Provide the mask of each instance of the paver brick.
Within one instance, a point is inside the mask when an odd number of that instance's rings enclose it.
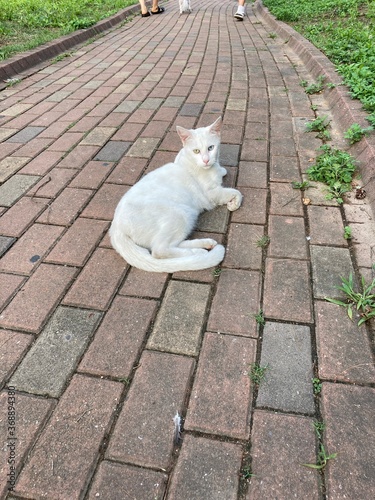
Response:
[[[195,356],[199,352],[199,347],[210,290],[209,285],[188,282],[170,281],[167,289],[153,329],[147,345],[148,349],[153,349]]]
[[[127,142],[113,140],[106,143],[104,147],[98,152],[94,159],[94,160],[99,161],[105,161],[114,162],[119,161],[131,146],[131,142]]]
[[[40,178],[39,176],[26,175],[22,175],[16,174],[0,186],[0,206],[10,207],[35,184],[37,183]]]
[[[33,224],[13,246],[11,250],[0,260],[0,270],[22,274],[30,274],[35,266],[41,261],[49,249],[55,242],[61,234],[64,229],[58,226],[38,224]]]
[[[110,138],[116,131],[116,128],[112,127],[101,127],[99,126],[90,131],[89,133],[80,143],[81,146],[88,145],[103,146]]]
[[[25,230],[37,217],[45,208],[47,204],[46,199],[39,198],[23,197],[9,209],[6,213],[1,216],[0,223],[0,233],[9,236],[19,237]]]
[[[267,190],[263,189],[249,188],[241,188],[240,190],[243,196],[242,207],[231,214],[231,222],[257,224],[266,224],[266,212]]]
[[[260,275],[258,271],[235,270],[223,269],[220,275],[217,290],[212,303],[207,329],[211,331],[223,333],[230,333],[253,337],[257,337],[257,330],[254,315],[259,312],[260,306],[259,300],[260,288]]]
[[[193,430],[212,434],[216,434],[246,440],[249,436],[249,410],[251,401],[250,380],[248,375],[249,365],[255,361],[256,353],[256,340],[247,338],[235,336],[210,333],[206,333],[200,355],[196,377],[192,391],[186,420],[184,426],[184,430]],[[220,400],[220,405],[216,404]]]
[[[147,138],[143,137],[136,140],[129,150],[127,151],[126,155],[132,157],[145,158],[149,158],[154,152],[157,147],[160,140],[159,138]]]
[[[262,238],[264,234],[263,226],[259,226],[247,224],[238,224],[234,223],[229,226],[228,242],[226,250],[226,253],[223,265],[226,267],[231,267],[243,269],[249,269],[260,270],[262,263],[262,248],[256,243]]]
[[[112,297],[115,293],[120,282],[127,268],[127,263],[113,249],[97,248],[92,255],[64,299],[62,303],[101,310],[106,310]]]
[[[70,187],[85,189],[97,189],[107,177],[111,171],[114,165],[113,162],[90,161],[82,168],[80,172],[71,182],[69,186]]]
[[[315,452],[315,438],[312,419],[300,416],[278,414],[257,410],[254,414],[254,419],[252,431],[252,469],[253,476],[250,481],[247,500],[264,500],[272,498],[306,498],[318,500],[320,496],[319,480],[317,471],[307,467],[303,467],[302,463],[316,463]]]
[[[239,169],[237,185],[238,185],[241,192],[241,186],[245,187],[266,188],[267,186],[267,162],[253,162],[241,161],[239,164]]]
[[[25,496],[56,498],[71,500],[80,498],[86,487],[98,459],[101,443],[111,424],[123,387],[120,383],[75,375],[66,391],[61,398],[51,419],[31,452],[29,461],[20,474],[15,491],[18,495]]]
[[[98,375],[110,376],[120,378],[130,378],[134,364],[139,356],[140,350],[145,340],[150,324],[156,312],[156,303],[153,301],[135,298],[117,297],[107,313],[83,359],[78,370]]]
[[[33,336],[16,332],[0,330],[0,385],[3,385],[9,377],[22,358],[24,353],[33,341]]]
[[[299,216],[303,216],[303,212],[301,196],[301,192],[298,190],[292,188],[291,184],[277,183],[273,182],[270,187],[271,191],[271,200],[270,213],[278,215]]]
[[[123,185],[120,185],[105,183],[94,196],[82,213],[84,217],[106,220],[111,221],[113,218],[116,207],[126,190]]]
[[[124,284],[118,293],[122,295],[155,298],[160,298],[165,286],[168,277],[168,273],[152,273],[140,270],[136,268],[132,267],[125,280]]]
[[[82,266],[95,246],[96,246],[102,237],[108,226],[108,222],[79,217],[62,237],[58,243],[45,260],[51,262],[77,266]]]
[[[19,287],[24,280],[24,277],[13,274],[0,273],[0,308],[2,309],[8,301],[13,295]]]
[[[0,316],[0,327],[19,329],[25,331],[37,333],[45,322],[49,314],[54,308],[73,279],[76,273],[76,269],[67,267],[44,264],[42,263],[23,287],[20,291],[13,299]]]
[[[11,137],[7,139],[7,142],[21,143],[24,144],[28,142],[40,134],[45,128],[46,127],[44,127],[27,126]]]
[[[70,225],[81,211],[93,194],[93,191],[85,189],[77,189],[68,187],[62,191],[60,195],[48,207],[38,219],[37,222],[47,224],[52,224],[66,226]]]
[[[236,500],[241,462],[242,452],[241,447],[233,443],[223,442],[187,435],[184,439],[181,451],[174,472],[168,493],[168,498],[176,500],[184,500],[188,498],[192,500],[215,500],[219,499]]]
[[[49,198],[55,198],[59,193],[69,182],[74,176],[76,172],[73,169],[55,168],[48,173],[30,190],[28,194],[34,196]]]
[[[301,177],[299,169],[298,161],[296,156],[281,156],[272,156],[270,164],[270,180],[277,182],[288,182],[299,181]]]
[[[340,277],[348,278],[351,272],[354,276],[349,250],[346,248],[340,248],[325,246],[310,246],[311,256],[311,260],[313,272],[313,281],[314,295],[316,298],[335,297],[343,297],[342,293],[336,288],[342,284]]]
[[[73,372],[92,335],[101,316],[100,312],[63,307],[59,307],[43,330],[36,341],[23,360],[13,376],[10,382],[17,390],[45,396],[59,397],[66,382]]]
[[[42,152],[30,161],[22,169],[19,173],[43,176],[61,160],[62,156],[62,152],[51,151],[47,150]]]
[[[132,384],[108,446],[106,458],[117,460],[146,467],[165,469],[169,466],[174,445],[174,423],[173,419],[177,412],[181,413],[182,406],[185,400],[194,365],[194,360],[186,357],[164,353],[145,351],[142,356]]]
[[[287,321],[308,322],[312,322],[312,295],[310,287],[309,267],[307,261],[299,261],[295,260],[266,258],[266,266],[264,290],[264,313],[266,317],[277,319],[282,319]]]
[[[265,373],[265,378],[260,385],[257,400],[257,407],[263,407],[286,411],[313,414],[315,409],[312,382],[313,374],[312,365],[310,328],[306,326],[266,322],[264,329],[260,365],[269,367]]]
[[[307,246],[307,242],[305,234],[305,230],[304,219],[300,217],[290,217],[286,216],[270,215],[269,220],[269,231],[270,241],[268,249],[268,255],[271,257],[287,258],[304,259],[308,259]]]
[[[344,227],[339,207],[315,206],[307,206],[310,231],[310,236],[311,238],[310,243],[314,245],[330,245],[347,246],[347,241],[344,237]]]
[[[2,183],[12,176],[15,172],[19,171],[27,162],[30,159],[27,157],[20,157],[22,156],[12,157],[10,156],[0,161],[0,181]]]
[[[16,394],[14,405],[16,413],[16,434],[12,436],[11,432],[8,427],[8,420],[4,411],[1,412],[0,419],[0,447],[3,452],[0,456],[0,496],[5,499],[7,493],[12,496],[10,489],[15,486],[11,483],[7,481],[14,477],[7,475],[12,472],[9,466],[13,465],[16,467],[15,476],[17,478],[24,459],[26,458],[28,452],[37,438],[38,434],[43,427],[50,413],[55,406],[53,401],[20,394]],[[0,394],[0,408],[7,408],[8,398],[8,389]],[[6,460],[14,458],[10,454],[11,447],[15,447],[15,464],[9,464]],[[16,440],[12,440],[15,436]],[[9,451],[9,454],[4,451]]]
[[[0,236],[0,257],[8,251],[8,250],[13,244],[16,240],[15,238],[3,236]]]
[[[93,158],[100,148],[100,146],[86,145],[81,145],[79,144],[58,163],[58,167],[62,168],[81,169],[88,161],[93,159]]]
[[[347,498],[372,498],[375,493],[375,481],[372,466],[375,460],[375,438],[373,430],[373,422],[375,411],[375,389],[371,387],[359,387],[350,385],[323,383],[322,396],[322,414],[323,420],[326,424],[325,433],[325,444],[327,453],[337,453],[336,458],[330,462],[326,475],[327,497],[340,500]]]
[[[369,344],[365,326],[358,327],[355,321],[351,321],[342,307],[326,302],[317,301],[315,306],[316,314],[316,322],[317,348],[319,363],[319,379],[356,383],[374,383],[375,379],[375,369]]]
[[[89,500],[94,500],[98,498],[102,500],[113,500],[114,491],[118,498],[126,499],[134,498],[160,500],[164,499],[164,493],[166,488],[168,476],[164,473],[132,466],[124,464],[120,464],[107,461],[103,461],[100,465],[97,472],[88,497]]]

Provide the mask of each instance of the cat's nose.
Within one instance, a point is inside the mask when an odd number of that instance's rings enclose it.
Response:
[[[202,161],[203,159],[203,162],[207,165],[209,161],[209,157],[207,156],[203,156]]]

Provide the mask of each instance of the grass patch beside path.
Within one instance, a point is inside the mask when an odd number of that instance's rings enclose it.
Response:
[[[365,110],[372,114],[375,120],[375,0],[368,0],[263,0],[263,3],[277,19],[286,22],[323,52],[335,65],[345,83],[349,86],[352,97],[360,100]]]
[[[90,27],[99,21],[115,14],[130,5],[136,4],[139,0],[0,0],[0,60],[5,60],[18,53],[35,48],[47,42],[77,30]]]

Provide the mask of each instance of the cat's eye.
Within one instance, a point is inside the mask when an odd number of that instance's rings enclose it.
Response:
[[[208,151],[212,151],[214,149],[214,145],[212,145],[208,147]]]
[[[199,149],[195,149],[193,150],[194,154],[199,154],[200,152],[200,150]]]

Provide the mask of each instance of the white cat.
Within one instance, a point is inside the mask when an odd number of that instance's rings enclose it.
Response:
[[[231,212],[241,207],[242,194],[236,189],[222,187],[222,179],[227,170],[218,164],[220,141],[221,118],[218,118],[212,125],[192,130],[177,126],[177,131],[183,143],[183,147],[178,154],[174,163],[169,163],[147,174],[124,194],[117,207],[110,230],[111,245],[130,265],[146,271],[171,273],[176,271],[205,269],[219,264],[224,257],[225,249],[211,238],[185,240],[194,228],[200,213],[225,203]]]
[[[191,13],[192,11],[190,0],[179,0],[179,2],[180,14],[185,13]]]

